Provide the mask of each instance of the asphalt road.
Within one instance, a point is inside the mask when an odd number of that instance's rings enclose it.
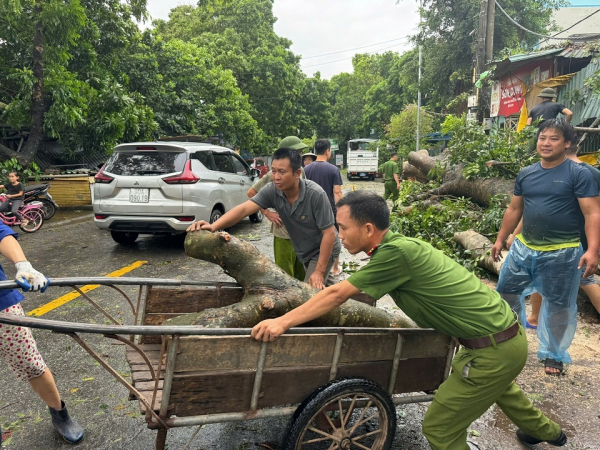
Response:
[[[141,236],[133,247],[124,247],[113,242],[108,233],[100,230],[88,219],[84,222],[76,223],[78,217],[85,220],[88,210],[65,218],[76,222],[72,224],[61,220],[63,226],[42,228],[39,232],[20,236],[20,243],[33,266],[49,277],[88,277],[103,276],[132,266],[137,267],[122,276],[190,279],[212,281],[233,281],[220,267],[189,258],[183,253],[183,239],[176,237]],[[109,374],[69,337],[41,330],[33,330],[39,349],[54,375],[60,392],[72,415],[86,430],[85,440],[75,447],[79,449],[110,449],[149,450],[154,448],[155,431],[147,429],[144,419],[140,416],[137,401],[128,401],[128,391]],[[3,447],[19,450],[74,448],[60,439],[53,429],[46,406],[33,392],[27,383],[17,381],[6,364],[0,364],[0,417],[3,432],[10,430],[12,436],[5,440]],[[207,425],[197,435],[189,448],[193,450],[243,450],[267,448],[258,444],[266,444],[278,450],[288,419],[267,419],[254,421]],[[45,319],[87,323],[109,323],[107,319],[79,296],[57,307],[52,302],[73,291],[69,288],[50,287],[44,294],[36,293],[28,294],[22,304],[26,312],[37,311]],[[429,448],[420,432],[420,423],[427,405],[409,405],[398,409],[398,435],[394,449],[424,449]],[[97,335],[83,335],[84,339],[122,375],[130,380],[130,372],[124,356],[124,347]],[[267,221],[257,225],[245,220],[230,230],[232,234],[250,241],[264,253],[272,257],[272,239]],[[116,317],[131,324],[132,316],[126,303],[107,288],[102,286],[88,294]],[[170,429],[167,444],[170,450],[183,449],[196,428]],[[11,263],[4,266],[9,279],[15,274]],[[135,297],[137,291],[131,288],[124,290]]]
[[[98,230],[91,220],[52,228],[43,228],[38,233],[21,236],[20,242],[33,266],[49,277],[88,277],[103,276],[133,266],[124,276],[186,279],[212,281],[232,281],[220,267],[189,258],[183,253],[183,239],[147,236],[140,237],[134,246],[124,247],[113,242],[108,233]],[[34,329],[39,349],[55,376],[59,390],[71,413],[86,429],[86,438],[77,449],[106,449],[149,450],[154,448],[155,431],[148,430],[135,401],[128,401],[128,391],[115,380],[69,337]],[[25,383],[17,381],[6,364],[0,364],[0,421],[3,431],[11,430],[12,435],[4,444],[5,448],[24,450],[74,448],[59,439],[52,427],[46,407]],[[195,438],[189,448],[193,450],[229,450],[278,449],[287,422],[286,418],[206,425]],[[26,312],[37,310],[43,318],[84,323],[108,323],[106,318],[79,296],[59,306],[50,302],[69,293],[71,289],[54,287],[41,294],[28,294],[23,306]],[[522,449],[514,437],[514,427],[499,411],[491,410],[470,427],[475,431],[470,439],[479,450]],[[424,450],[429,448],[421,433],[421,422],[428,404],[400,406],[397,410],[398,424],[393,450]],[[124,377],[131,377],[124,355],[124,347],[100,336],[84,335],[85,340],[94,348]],[[272,258],[272,239],[267,221],[261,224],[252,224],[246,220],[230,230],[232,234],[250,241],[264,253]],[[106,287],[93,290],[90,295],[112,314],[130,324],[132,317],[127,305]],[[169,450],[182,449],[194,433],[194,427],[169,430],[168,445]],[[564,447],[576,449],[599,449],[594,439],[587,444]],[[381,183],[360,183],[358,187],[382,191]],[[9,264],[4,264],[8,277],[14,276],[14,268]],[[341,256],[343,261],[359,260],[345,253]],[[124,289],[135,296],[135,289]]]

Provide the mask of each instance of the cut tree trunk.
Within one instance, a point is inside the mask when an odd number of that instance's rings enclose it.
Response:
[[[453,240],[466,249],[475,252],[478,258],[478,266],[494,274],[499,275],[504,259],[509,252],[503,249],[502,253],[503,260],[497,262],[494,261],[489,253],[494,243],[486,237],[472,230],[468,230],[463,232],[454,233]]]
[[[317,289],[288,275],[248,242],[240,240],[224,232],[197,231],[188,234],[185,241],[186,255],[219,265],[242,286],[244,293],[241,302],[227,307],[210,309],[199,313],[176,317],[164,322],[165,325],[200,325],[208,327],[233,328],[250,328],[263,320],[280,316],[301,305],[318,293]],[[385,328],[394,327],[414,328],[416,324],[402,317],[389,315],[383,310],[349,299],[346,303],[321,317],[307,324],[308,326],[381,327]]]
[[[422,152],[410,152],[408,156],[408,165],[407,169],[411,172],[415,172],[428,179],[427,174],[439,162],[446,166],[442,180],[442,184],[439,188],[431,190],[428,194],[438,196],[449,195],[460,197],[468,197],[476,203],[484,206],[488,206],[492,196],[502,194],[506,195],[505,204],[511,201],[514,185],[514,180],[508,180],[500,178],[481,179],[471,180],[465,179],[462,174],[463,166],[462,164],[451,166],[448,163],[449,154],[445,152],[438,157],[425,156]],[[419,179],[419,176],[414,177]]]

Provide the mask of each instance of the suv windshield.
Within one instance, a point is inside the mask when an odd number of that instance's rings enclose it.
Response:
[[[182,172],[186,161],[186,153],[182,152],[141,151],[139,152],[118,152],[113,155],[106,164],[104,171],[112,174],[125,176],[148,175],[157,175],[178,172]]]

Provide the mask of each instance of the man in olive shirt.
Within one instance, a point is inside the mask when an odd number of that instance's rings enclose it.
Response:
[[[392,211],[396,210],[396,203],[399,197],[400,179],[402,172],[397,163],[398,159],[398,155],[394,151],[391,155],[390,161],[386,162],[381,166],[379,171],[383,174],[384,180],[384,189],[385,189],[383,198],[386,200],[391,197],[392,203],[393,204]]]
[[[508,306],[496,292],[486,287],[470,272],[427,243],[389,231],[389,211],[384,200],[373,192],[357,191],[349,194],[338,202],[337,220],[343,245],[352,255],[364,251],[371,257],[370,262],[341,283],[327,288],[301,306],[278,318],[264,321],[253,327],[252,338],[270,342],[289,329],[319,317],[342,304],[348,299],[362,291],[378,299],[388,292],[402,310],[421,327],[433,328],[441,332],[458,338],[463,347],[453,360],[451,375],[440,387],[423,421],[423,432],[433,450],[469,450],[466,440],[468,426],[495,403],[518,425],[517,437],[522,443],[533,444],[545,442],[558,446],[564,445],[567,439],[560,426],[536,409],[514,381],[526,363],[527,355],[527,340],[523,329]]]

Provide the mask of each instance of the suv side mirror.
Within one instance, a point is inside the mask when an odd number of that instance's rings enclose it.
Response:
[[[260,170],[255,168],[251,168],[250,170],[252,179],[260,177],[261,172],[260,171]]]

